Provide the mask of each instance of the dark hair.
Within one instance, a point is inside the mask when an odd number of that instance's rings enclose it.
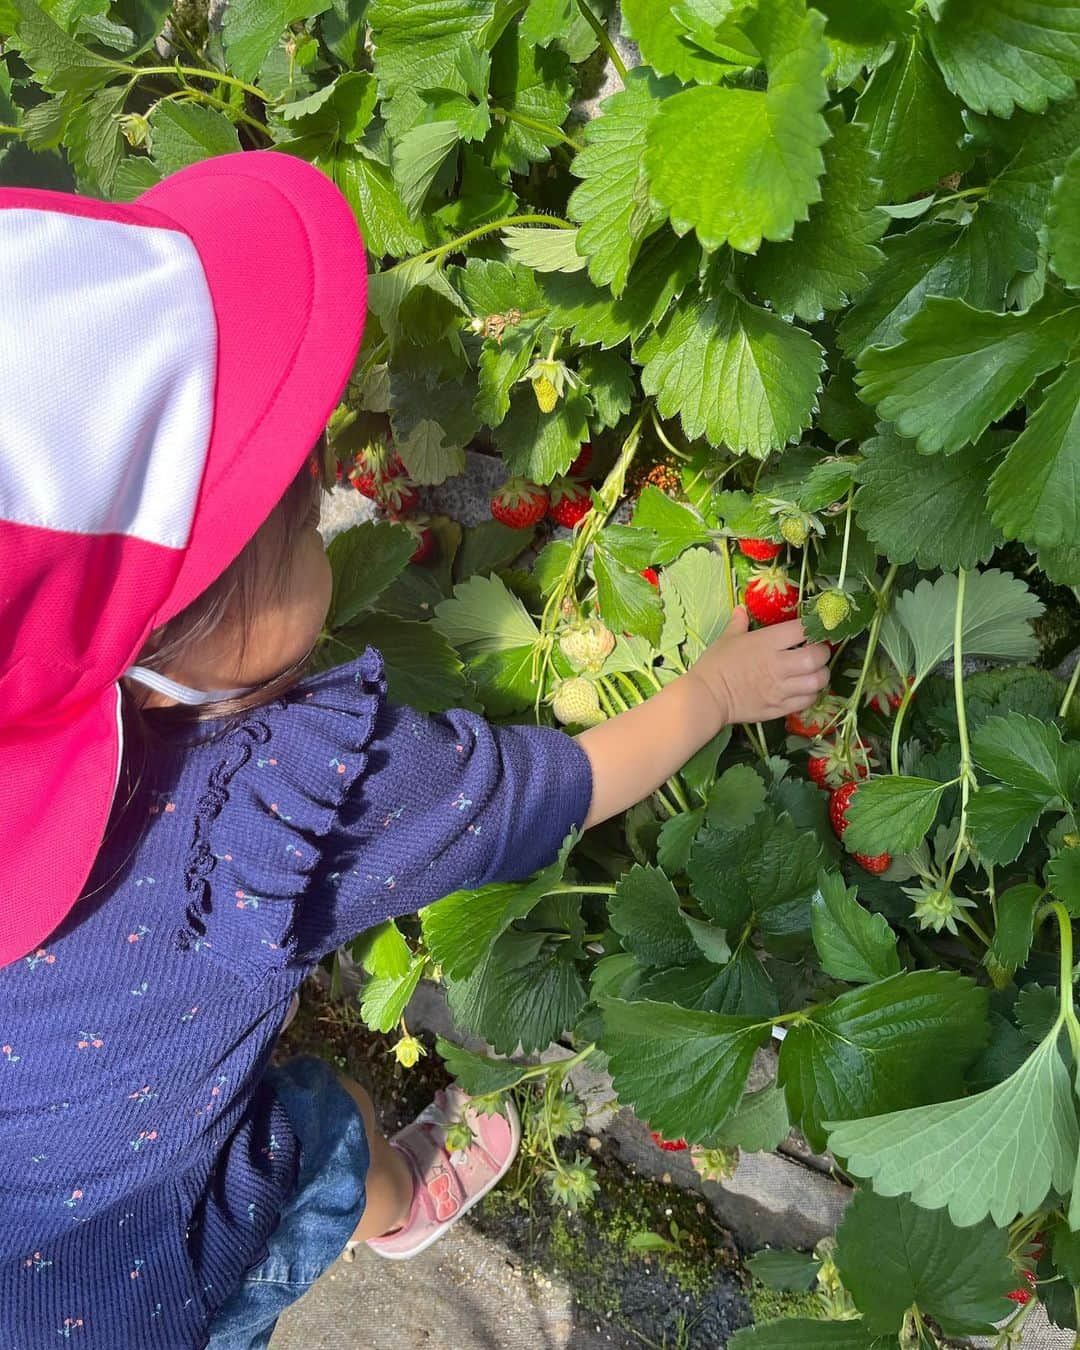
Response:
[[[322,460],[325,449],[325,432],[265,522],[219,578],[183,610],[151,633],[136,663],[157,670],[165,670],[194,644],[208,637],[227,620],[237,628],[238,654],[242,658],[251,630],[253,617],[268,588],[279,594],[287,584],[297,537],[317,508],[322,490]],[[310,657],[310,652],[287,669],[240,697],[196,706],[175,705],[164,708],[145,708],[145,688],[130,681],[122,687],[145,727],[159,729],[238,714],[277,698],[302,678]]]

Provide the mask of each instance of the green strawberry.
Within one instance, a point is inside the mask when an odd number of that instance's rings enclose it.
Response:
[[[831,589],[822,592],[818,597],[815,606],[817,615],[826,631],[831,631],[838,627],[848,616],[851,610],[851,602],[846,593],[838,589]]]
[[[556,689],[552,698],[552,709],[557,720],[564,725],[576,725],[590,727],[606,719],[600,705],[597,690],[588,679],[576,677],[562,682]]]

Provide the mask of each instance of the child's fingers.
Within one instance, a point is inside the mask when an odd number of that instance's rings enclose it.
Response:
[[[789,673],[808,674],[822,670],[827,666],[829,658],[829,650],[826,644],[820,643],[801,647],[785,652],[783,659]]]
[[[806,641],[806,634],[800,619],[786,621],[758,630],[756,635],[760,635],[761,639],[776,649],[782,649],[796,647]]]

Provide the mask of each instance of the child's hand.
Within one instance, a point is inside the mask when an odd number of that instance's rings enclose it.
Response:
[[[828,683],[829,647],[824,643],[802,645],[806,635],[798,619],[750,632],[747,611],[741,606],[736,608],[723,634],[702,655],[689,672],[706,686],[716,703],[722,724],[771,720],[810,707]]]

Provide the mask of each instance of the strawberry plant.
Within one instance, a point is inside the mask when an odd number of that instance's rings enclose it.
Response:
[[[350,200],[371,253],[370,323],[345,399],[329,428],[332,457],[392,514],[409,514],[413,492],[463,471],[466,449],[500,457],[516,485],[506,515],[468,530],[438,514],[416,530],[387,518],[342,534],[330,547],[336,582],[322,661],[380,646],[394,696],[429,711],[464,703],[494,718],[560,720],[573,729],[635,705],[691,665],[741,600],[762,623],[800,614],[811,637],[834,645],[830,696],[789,726],[729,727],[645,803],[566,846],[557,862],[527,883],[450,896],[410,923],[382,925],[353,944],[368,973],[361,1006],[369,1024],[391,1032],[424,974],[444,979],[455,1018],[504,1057],[569,1036],[576,1055],[605,1060],[623,1103],[718,1174],[736,1150],[772,1149],[793,1129],[835,1157],[856,1195],[828,1251],[784,1261],[817,1287],[822,1315],[738,1332],[737,1349],[940,1347],[993,1331],[1004,1346],[1041,1302],[1059,1327],[1080,1322],[1080,1197],[1073,919],[1080,916],[1080,742],[1073,694],[1041,662],[1046,603],[1076,645],[1080,437],[1080,6],[1072,0],[679,0],[460,0],[231,4],[212,27],[194,4],[0,0],[0,179],[127,200],[183,164],[225,151],[271,147],[315,162]],[[501,1059],[457,1053],[453,1072],[482,1096],[509,1089],[523,1073]],[[574,1159],[551,1182],[570,1203],[588,1203],[588,1160]],[[753,1059],[770,1069],[768,1086],[745,1092]],[[166,20],[170,58],[153,48]]]

